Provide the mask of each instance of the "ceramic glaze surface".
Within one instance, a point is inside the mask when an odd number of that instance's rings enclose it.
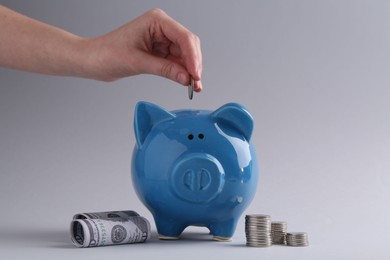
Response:
[[[188,225],[204,226],[208,228],[216,240],[228,240],[233,236],[238,219],[252,200],[256,191],[258,179],[258,168],[256,155],[251,140],[254,124],[252,116],[241,104],[229,103],[214,111],[200,110],[179,110],[170,112],[159,106],[145,102],[139,102],[135,108],[134,129],[137,142],[133,152],[132,165],[132,176],[133,184],[138,196],[153,215],[160,238],[171,239],[177,238]]]

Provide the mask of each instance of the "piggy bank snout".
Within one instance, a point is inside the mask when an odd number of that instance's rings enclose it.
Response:
[[[188,154],[178,159],[174,165],[171,180],[171,185],[176,195],[180,198],[189,202],[202,203],[208,202],[217,196],[222,190],[224,183],[225,172],[220,162],[214,157],[208,154],[202,153],[194,153],[192,154]]]

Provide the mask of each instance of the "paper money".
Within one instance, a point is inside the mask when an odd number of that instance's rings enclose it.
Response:
[[[136,216],[140,216],[137,212],[130,210],[125,210],[121,211],[109,211],[103,212],[83,213],[74,214],[73,219],[107,219],[116,218],[127,219],[130,217]]]
[[[115,216],[114,213],[110,212],[88,213],[76,214],[70,225],[71,239],[74,245],[78,247],[91,247],[122,244],[137,243],[145,242],[150,236],[150,222],[145,218],[132,211],[121,211],[121,215],[115,212],[115,214],[122,217]],[[97,218],[89,218],[92,216]]]

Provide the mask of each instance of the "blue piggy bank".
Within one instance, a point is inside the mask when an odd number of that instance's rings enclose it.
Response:
[[[139,198],[151,212],[154,218],[160,239],[177,239],[187,226],[203,226],[209,229],[215,240],[224,241],[229,241],[233,235],[239,218],[252,200],[256,191],[258,180],[258,166],[254,148],[250,141],[252,135],[254,123],[251,114],[242,106],[235,103],[227,103],[215,111],[199,110],[178,110],[170,112],[154,104],[139,101],[135,109],[134,126],[136,141],[132,159],[132,176],[133,184]]]

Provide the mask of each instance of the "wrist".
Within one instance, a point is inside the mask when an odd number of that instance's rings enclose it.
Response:
[[[94,39],[78,37],[74,37],[69,41],[69,45],[67,49],[69,53],[65,53],[64,60],[67,66],[65,71],[68,75],[64,76],[72,76],[99,80],[96,75],[99,75],[98,63],[98,53],[94,45]]]
[[[74,76],[108,82],[110,82],[120,78],[120,76],[116,77],[113,75],[117,74],[113,71],[118,65],[118,61],[115,60],[117,56],[113,52],[114,47],[109,44],[111,43],[106,43],[103,37],[99,37],[95,38],[79,38],[75,41],[73,46],[74,54],[74,62],[75,66],[73,72],[72,72]]]

